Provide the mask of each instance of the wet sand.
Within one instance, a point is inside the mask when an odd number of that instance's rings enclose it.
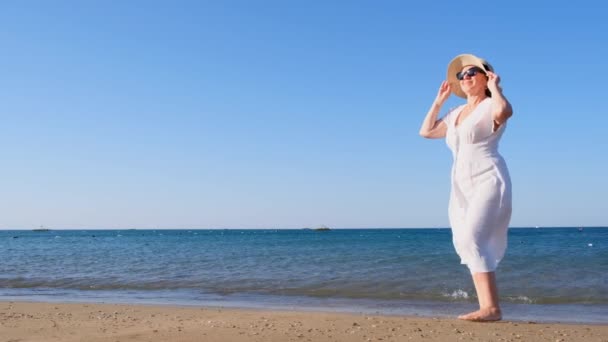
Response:
[[[455,319],[410,317],[299,311],[274,311],[239,309],[107,304],[70,304],[15,302],[0,302],[0,342],[49,341],[125,341],[203,341],[207,342],[222,341],[236,342],[263,341],[469,341],[587,341],[608,342],[608,325],[564,324],[504,321],[492,323],[476,323],[460,321]]]

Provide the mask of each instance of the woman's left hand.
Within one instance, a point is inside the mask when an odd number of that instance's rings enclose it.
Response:
[[[500,78],[496,73],[489,71],[487,72],[488,80],[487,87],[491,92],[495,92],[499,90],[499,86]]]

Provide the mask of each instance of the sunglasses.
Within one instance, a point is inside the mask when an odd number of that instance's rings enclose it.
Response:
[[[486,74],[484,70],[478,67],[473,67],[463,72],[462,71],[457,73],[456,76],[456,77],[458,80],[462,80],[466,77],[464,76],[469,76],[469,78],[471,78],[480,73]]]

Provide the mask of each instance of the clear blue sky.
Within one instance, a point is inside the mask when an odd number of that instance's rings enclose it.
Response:
[[[489,59],[503,80],[504,91],[516,110],[500,145],[513,179],[514,207],[512,226],[573,226],[608,225],[608,112],[605,107],[608,78],[608,11],[602,2],[509,1],[495,2],[435,1],[57,1],[1,1],[0,6],[0,109],[1,177],[0,228],[192,228],[295,228],[325,225],[332,227],[446,227],[451,155],[443,140],[427,140],[418,136],[418,128],[443,79],[448,61],[459,53],[473,53]],[[453,96],[446,108],[462,102]]]

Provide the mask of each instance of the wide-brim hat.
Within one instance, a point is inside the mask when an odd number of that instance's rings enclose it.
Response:
[[[494,71],[493,67],[484,59],[478,57],[472,54],[462,54],[457,56],[449,63],[447,73],[447,79],[453,93],[458,96],[463,98],[467,97],[460,87],[460,81],[456,78],[457,73],[461,71],[463,67],[470,65],[478,67],[485,71]]]

